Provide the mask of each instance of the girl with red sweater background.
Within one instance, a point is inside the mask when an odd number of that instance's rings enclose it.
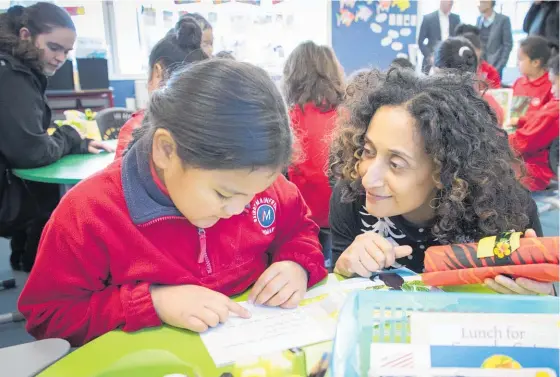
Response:
[[[526,171],[526,176],[522,180],[526,187],[533,191],[540,191],[546,189],[555,175],[551,169],[549,162],[549,148],[553,141],[559,137],[559,86],[560,82],[559,69],[559,61],[558,54],[549,60],[549,65],[550,69],[547,76],[552,89],[552,99],[545,104],[540,110],[536,111],[530,116],[521,117],[517,124],[517,130],[509,136],[510,145],[520,156],[525,161]]]
[[[297,306],[307,288],[325,278],[327,273],[317,236],[318,226],[309,218],[309,210],[296,187],[280,174],[291,163],[293,139],[288,113],[281,94],[265,71],[249,64],[223,59],[215,59],[195,64],[175,73],[162,89],[152,94],[144,122],[128,152],[102,172],[80,183],[65,195],[49,221],[42,236],[36,264],[19,299],[18,307],[27,320],[27,330],[37,338],[63,338],[78,346],[117,328],[129,332],[165,324],[200,332],[226,321],[230,313],[247,318],[251,313],[227,297],[243,292],[254,285],[248,299],[257,304],[290,308]]]
[[[523,76],[516,80],[513,86],[513,93],[514,97],[529,97],[530,100],[528,108],[524,116],[529,117],[535,112],[542,108],[552,98],[551,85],[548,75],[547,68],[547,63],[551,56],[551,50],[548,42],[545,38],[538,36],[530,36],[521,42],[518,51],[518,69]],[[512,126],[517,126],[518,119],[511,119]]]
[[[289,179],[298,187],[303,197],[310,208],[312,219],[322,228],[329,228],[329,202],[331,194],[331,188],[326,174],[329,154],[330,138],[334,128],[336,119],[336,108],[341,101],[344,93],[344,80],[341,67],[332,50],[326,46],[319,46],[309,41],[299,45],[289,56],[284,67],[284,89],[289,108],[292,127],[301,146],[301,155],[297,161],[289,167],[288,174]],[[320,235],[324,249],[329,248],[328,234],[324,229]],[[324,250],[328,260],[329,250]]]
[[[173,72],[187,64],[207,59],[207,55],[203,50],[201,46],[205,33],[201,28],[201,22],[197,19],[203,16],[184,15],[177,23],[173,29],[153,47],[149,57],[149,66],[148,93],[150,94],[161,86]],[[141,126],[144,115],[144,110],[139,110],[124,124],[119,133],[118,142],[116,153],[116,158],[120,158],[133,138],[133,131]]]

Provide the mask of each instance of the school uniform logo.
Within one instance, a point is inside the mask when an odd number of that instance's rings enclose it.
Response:
[[[531,105],[535,107],[537,107],[541,104],[541,100],[537,97],[534,97],[531,101]]]
[[[265,198],[259,198],[253,203],[252,208],[252,215],[254,223],[258,223],[264,235],[268,235],[274,232],[275,226],[277,204],[275,200],[266,196]]]

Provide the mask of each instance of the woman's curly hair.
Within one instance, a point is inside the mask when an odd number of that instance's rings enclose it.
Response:
[[[43,2],[39,2],[31,6],[25,7],[17,5],[9,8],[7,12],[0,15],[0,52],[4,52],[11,55],[20,60],[26,65],[32,69],[41,72],[43,68],[41,61],[41,50],[35,47],[33,40],[37,35],[51,32],[53,28],[58,27],[66,28],[75,31],[75,26],[69,14],[63,9],[51,3]],[[22,28],[26,28],[31,34],[32,40],[21,40],[19,34]]]
[[[424,140],[425,150],[435,163],[434,179],[442,185],[436,197],[434,235],[443,243],[451,243],[466,239],[474,239],[514,229],[523,231],[529,223],[528,212],[531,201],[530,195],[516,177],[516,169],[522,169],[522,165],[514,156],[509,146],[507,134],[498,127],[495,115],[487,103],[474,88],[473,75],[446,74],[430,77],[418,77],[411,71],[392,69],[387,74],[374,70],[367,78],[368,84],[356,84],[362,90],[346,100],[342,106],[345,110],[345,116],[340,116],[335,139],[332,144],[330,174],[332,179],[343,185],[343,201],[354,201],[363,191],[358,168],[364,148],[364,138],[373,115],[383,106],[404,106],[416,121],[418,129]]]

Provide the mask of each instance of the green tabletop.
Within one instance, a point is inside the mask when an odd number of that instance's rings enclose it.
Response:
[[[236,365],[220,368],[216,368],[199,335],[189,331],[165,326],[157,328],[146,329],[131,334],[117,330],[106,334],[78,349],[56,363],[39,375],[41,377],[120,377],[124,376],[145,377],[162,377],[175,374],[191,377],[217,377],[226,372],[235,372],[235,377],[239,377],[241,373],[236,373]],[[306,368],[305,374],[318,362],[324,352],[330,352],[332,348],[332,342],[326,342],[303,348],[305,366],[293,371],[294,375],[303,375],[301,369]],[[469,286],[447,287],[445,291],[487,293],[492,292],[484,286]],[[248,292],[235,298],[236,301],[243,301],[247,299]],[[290,358],[290,350],[278,355]],[[260,362],[265,362],[263,357]]]
[[[75,184],[102,170],[115,160],[115,153],[109,153],[103,152],[98,154],[69,155],[65,156],[56,162],[50,165],[38,168],[28,169],[14,169],[13,173],[18,177],[26,180],[47,183],[70,185]],[[105,142],[116,147],[117,139]]]

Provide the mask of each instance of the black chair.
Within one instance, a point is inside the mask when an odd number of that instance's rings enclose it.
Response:
[[[95,117],[97,124],[102,140],[113,140],[117,139],[121,128],[130,118],[134,112],[124,108],[109,108],[99,111]]]

